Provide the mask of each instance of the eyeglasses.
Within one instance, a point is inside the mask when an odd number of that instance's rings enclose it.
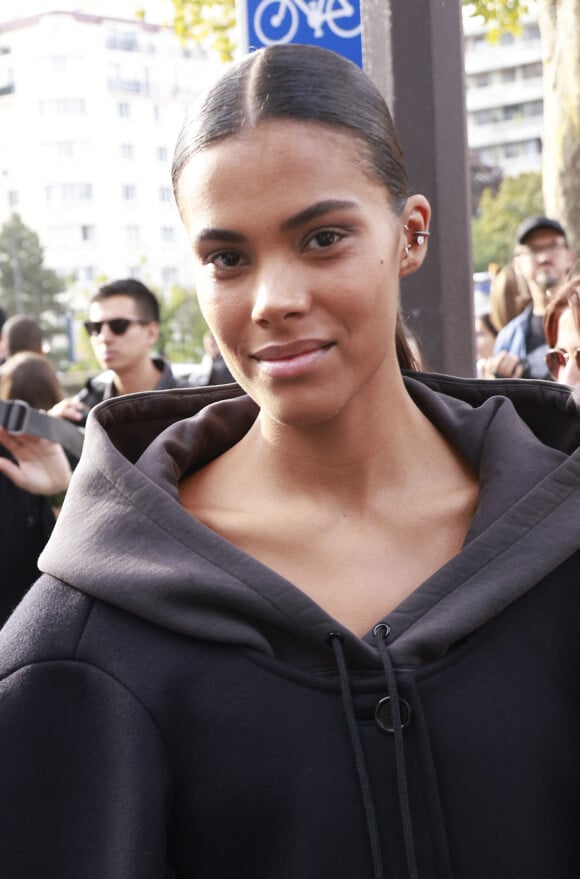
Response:
[[[131,324],[147,325],[150,321],[138,319],[114,318],[114,319],[102,321],[85,321],[84,326],[89,335],[95,336],[100,334],[104,325],[108,325],[113,334],[119,336],[124,334]]]
[[[580,345],[571,353],[563,349],[556,348],[548,349],[545,355],[545,360],[548,371],[551,377],[557,380],[560,370],[564,368],[568,363],[571,357],[573,357],[577,368],[580,372]]]
[[[516,251],[516,255],[529,256],[533,258],[536,258],[541,255],[553,255],[560,250],[567,249],[568,247],[567,242],[560,240],[556,240],[535,246],[521,246]]]

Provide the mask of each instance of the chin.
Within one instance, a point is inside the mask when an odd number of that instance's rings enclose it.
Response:
[[[322,395],[318,393],[301,393],[297,388],[291,393],[287,395],[282,394],[274,396],[262,394],[254,397],[264,415],[280,425],[300,429],[317,427],[327,424],[337,417],[345,407],[347,402],[343,397],[339,400],[330,394]]]

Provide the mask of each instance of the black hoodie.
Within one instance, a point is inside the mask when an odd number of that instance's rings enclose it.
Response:
[[[178,478],[211,460],[243,436],[257,415],[256,405],[236,387],[141,393],[104,402],[89,417],[85,447],[52,538],[40,559],[41,577],[0,634],[0,875],[5,879],[403,879],[545,879],[577,876],[580,862],[580,601],[580,451],[580,418],[567,388],[536,381],[488,382],[418,375],[405,378],[410,396],[480,474],[478,507],[462,550],[361,639],[348,631],[296,587],[191,517],[178,503]]]

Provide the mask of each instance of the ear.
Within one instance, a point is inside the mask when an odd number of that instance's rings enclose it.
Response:
[[[401,256],[399,270],[399,277],[404,277],[416,271],[422,264],[426,256],[429,236],[429,227],[431,216],[431,208],[429,202],[424,196],[417,194],[408,198],[401,216],[402,223],[401,230]]]
[[[159,336],[160,328],[160,324],[156,322],[152,322],[148,324],[147,323],[146,327],[148,334],[149,343],[152,348],[157,341]]]

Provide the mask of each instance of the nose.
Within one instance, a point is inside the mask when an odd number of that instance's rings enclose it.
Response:
[[[103,323],[101,330],[96,336],[96,340],[101,341],[109,341],[114,335],[108,323]]]
[[[252,319],[261,326],[270,325],[301,317],[307,312],[310,304],[310,298],[307,288],[306,281],[301,272],[295,266],[290,266],[286,259],[275,263],[264,266],[258,274],[252,311]]]

